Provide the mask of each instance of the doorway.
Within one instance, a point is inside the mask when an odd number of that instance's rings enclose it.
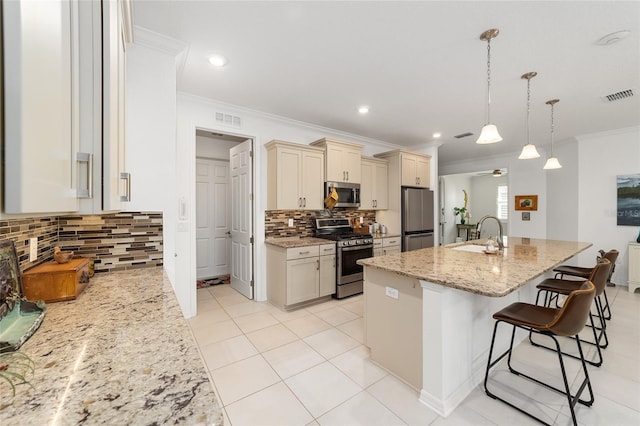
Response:
[[[252,168],[251,153],[253,140],[243,137],[200,129],[196,129],[196,218],[196,276],[199,283],[209,283],[230,282],[231,287],[249,299],[253,299],[253,225],[253,206],[251,201],[252,185]]]
[[[448,175],[439,176],[440,214],[440,241],[442,245],[448,244],[467,239],[470,231],[469,227],[476,224],[484,216],[489,215],[498,217],[502,225],[506,235],[508,235],[508,172],[506,168]],[[497,235],[497,225],[493,223],[488,223],[482,227],[482,235],[473,237],[486,238],[490,235]],[[460,208],[466,207],[464,220],[467,227],[461,227],[461,215],[455,215],[454,208]]]

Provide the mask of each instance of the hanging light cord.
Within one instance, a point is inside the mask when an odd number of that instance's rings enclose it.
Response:
[[[554,134],[554,103],[552,103],[551,106],[551,155],[553,158],[553,154]]]
[[[526,130],[526,138],[527,144],[530,144],[530,125],[529,121],[530,115],[530,78],[528,78],[527,81],[527,109]]]
[[[488,82],[487,87],[487,99],[488,103],[487,114],[487,123],[491,123],[490,114],[491,94],[490,90],[491,76],[491,67],[490,69],[491,61],[491,57],[490,53],[491,49],[490,44],[491,39],[490,37],[487,41],[487,78]]]

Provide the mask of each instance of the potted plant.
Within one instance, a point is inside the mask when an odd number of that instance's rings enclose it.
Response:
[[[454,207],[454,212],[455,216],[461,215],[460,216],[460,222],[461,224],[465,224],[465,220],[466,222],[465,216],[467,212],[467,208],[465,207]]]

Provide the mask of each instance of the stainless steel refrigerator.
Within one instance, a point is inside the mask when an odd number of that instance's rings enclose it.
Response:
[[[402,187],[401,205],[402,207],[402,219],[401,223],[402,233],[402,251],[410,251],[434,246],[434,202],[433,191],[424,188]]]

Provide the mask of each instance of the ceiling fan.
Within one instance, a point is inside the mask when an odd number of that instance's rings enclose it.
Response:
[[[499,169],[496,169],[488,171],[483,171],[475,174],[477,175],[475,176],[485,176],[490,175],[494,177],[499,177],[503,176],[507,174],[507,169],[503,168]]]

